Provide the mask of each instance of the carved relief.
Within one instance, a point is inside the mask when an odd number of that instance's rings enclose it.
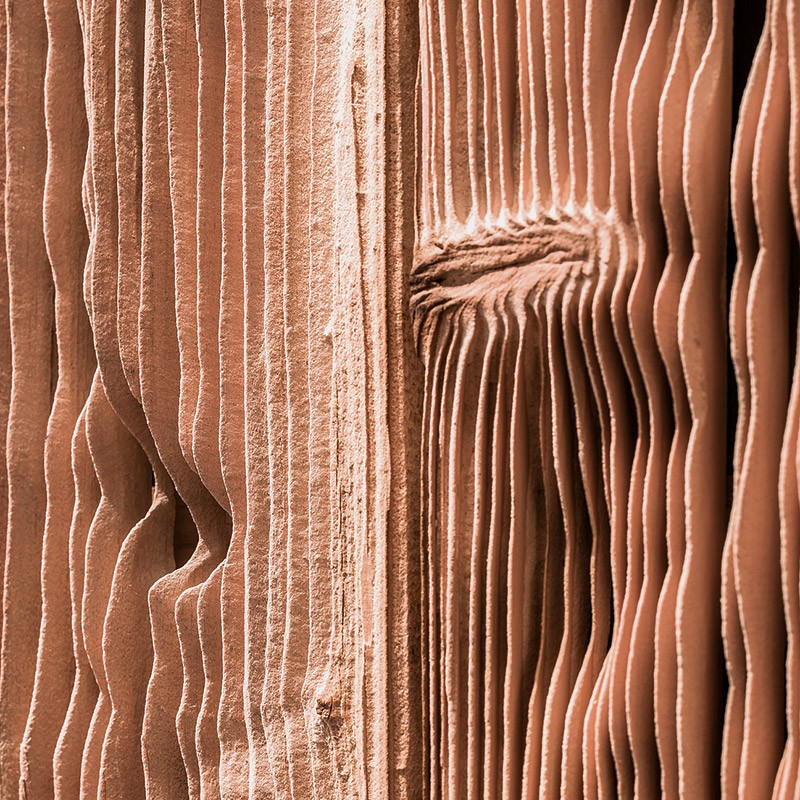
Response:
[[[736,261],[731,303],[731,344],[738,389],[729,405],[726,390],[726,233],[734,66],[746,75],[751,57],[741,30],[735,52],[733,2],[545,2],[422,2],[421,11],[419,228],[411,290],[418,349],[425,366],[422,458],[424,582],[423,679],[430,797],[442,797],[734,797],[791,796],[797,779],[795,644],[797,569],[796,403],[789,362],[796,359],[797,267],[794,209],[797,11],[794,3],[771,2],[739,114],[730,178]],[[732,467],[726,452],[726,415],[735,420],[736,444]],[[737,12],[737,27],[759,21],[752,10]],[[733,498],[727,503],[726,482],[732,471]]]
[[[800,12],[797,0],[290,0],[8,0],[0,12],[3,140],[0,294],[0,579],[0,798],[318,798],[430,799],[795,797],[800,783],[800,544],[798,300],[800,289]]]

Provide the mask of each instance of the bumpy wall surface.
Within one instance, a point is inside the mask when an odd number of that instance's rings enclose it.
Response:
[[[459,2],[420,3],[419,212],[411,300],[418,350],[424,365],[422,453],[424,797],[451,798],[797,797],[800,717],[800,505],[798,499],[800,380],[797,341],[800,191],[800,8],[794,0],[748,3],[725,0],[466,0]]]
[[[7,521],[0,539],[0,799],[529,800],[533,798],[790,798],[800,793],[800,353],[800,0],[6,0],[0,15],[3,109],[0,309],[0,518]]]
[[[3,427],[3,598],[0,688],[0,798],[341,798],[386,796],[390,772],[401,795],[421,777],[406,765],[418,748],[417,699],[406,700],[409,610],[418,590],[406,587],[408,519],[417,526],[415,450],[405,424],[405,361],[417,369],[401,306],[413,233],[413,172],[385,169],[387,147],[413,165],[413,114],[386,134],[387,97],[413,112],[417,16],[376,3],[135,0],[9,0],[2,12],[4,55],[4,239],[0,320],[0,387]],[[400,48],[412,58],[400,76]]]

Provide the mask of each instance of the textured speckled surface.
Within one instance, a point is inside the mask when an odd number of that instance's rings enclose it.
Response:
[[[410,682],[409,614],[418,613],[407,539],[417,520],[415,424],[390,428],[390,419],[415,418],[406,384],[417,369],[404,306],[413,237],[413,113],[386,133],[387,95],[413,112],[417,29],[416,8],[405,4],[215,0],[35,0],[6,4],[2,12],[6,95],[2,305],[0,309],[0,393],[4,442],[2,508],[5,556],[0,687],[0,797],[5,798],[382,797],[390,790],[418,797],[420,749],[410,734],[419,701]],[[407,743],[388,752],[393,734]],[[400,153],[386,169],[388,147]]]
[[[513,800],[540,798],[789,798],[800,787],[800,501],[798,497],[800,222],[800,4],[790,0],[8,0],[1,11],[3,109],[0,327],[0,564],[0,800],[78,799]]]

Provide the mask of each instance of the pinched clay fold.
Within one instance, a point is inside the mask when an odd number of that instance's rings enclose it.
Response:
[[[734,337],[736,370],[761,386],[758,437],[745,391],[739,404],[738,432],[763,467],[734,489],[733,511],[727,506],[725,284],[734,8],[732,0],[702,3],[691,0],[487,3],[426,1],[421,4],[419,212],[416,259],[410,282],[417,345],[425,370],[422,456],[424,627],[422,663],[428,769],[425,796],[457,798],[659,797],[770,796],[785,735],[782,684],[786,681],[779,652],[787,643],[779,600],[781,552],[776,518],[780,433],[791,420],[785,405],[789,337],[783,307],[757,326],[775,357],[749,352],[760,340],[749,316],[747,343]],[[763,275],[771,253],[771,286],[788,265],[788,192],[765,184],[785,175],[788,141],[776,133],[786,121],[788,68],[774,58],[772,94],[783,88],[783,111],[762,112],[763,159],[773,157],[756,201]],[[763,34],[793,18],[788,3],[772,2]],[[746,141],[753,116],[746,98],[738,136]],[[759,528],[770,531],[768,546],[744,548]],[[750,85],[763,81],[763,55],[756,57]],[[736,213],[737,235],[754,238]]]

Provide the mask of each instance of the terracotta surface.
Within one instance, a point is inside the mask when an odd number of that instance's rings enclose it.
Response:
[[[384,118],[387,78],[417,45],[415,9],[368,4],[147,0],[23,0],[3,7],[5,109],[3,262],[0,311],[0,408],[3,428],[2,493],[4,572],[0,690],[0,798],[341,798],[382,796],[391,780],[401,794],[418,797],[419,770],[401,774],[421,751],[408,735],[419,701],[388,698],[390,682],[409,694],[411,598],[417,595],[403,571],[409,525],[417,524],[416,451],[411,433],[389,425],[409,404],[404,370],[419,371],[403,309],[413,234],[413,171],[385,172],[384,146],[400,147],[414,164],[413,115],[387,137]],[[413,110],[414,72],[406,69],[390,90]],[[388,550],[402,545],[396,574],[388,578]],[[383,380],[388,356],[394,365],[392,388]],[[394,730],[408,744],[388,752]]]
[[[425,366],[422,460],[424,612],[422,673],[426,766],[424,798],[795,797],[798,790],[798,665],[800,550],[797,460],[800,378],[797,364],[798,254],[798,10],[796,2],[737,3],[727,0],[421,2],[419,214],[411,300],[418,351]],[[736,386],[726,387],[730,350]]]
[[[800,294],[800,4],[790,0],[8,0],[2,10],[3,143],[0,308],[0,517],[7,520],[0,542],[0,800],[45,798],[479,800],[550,798],[790,798],[800,793],[800,352],[797,347]]]

